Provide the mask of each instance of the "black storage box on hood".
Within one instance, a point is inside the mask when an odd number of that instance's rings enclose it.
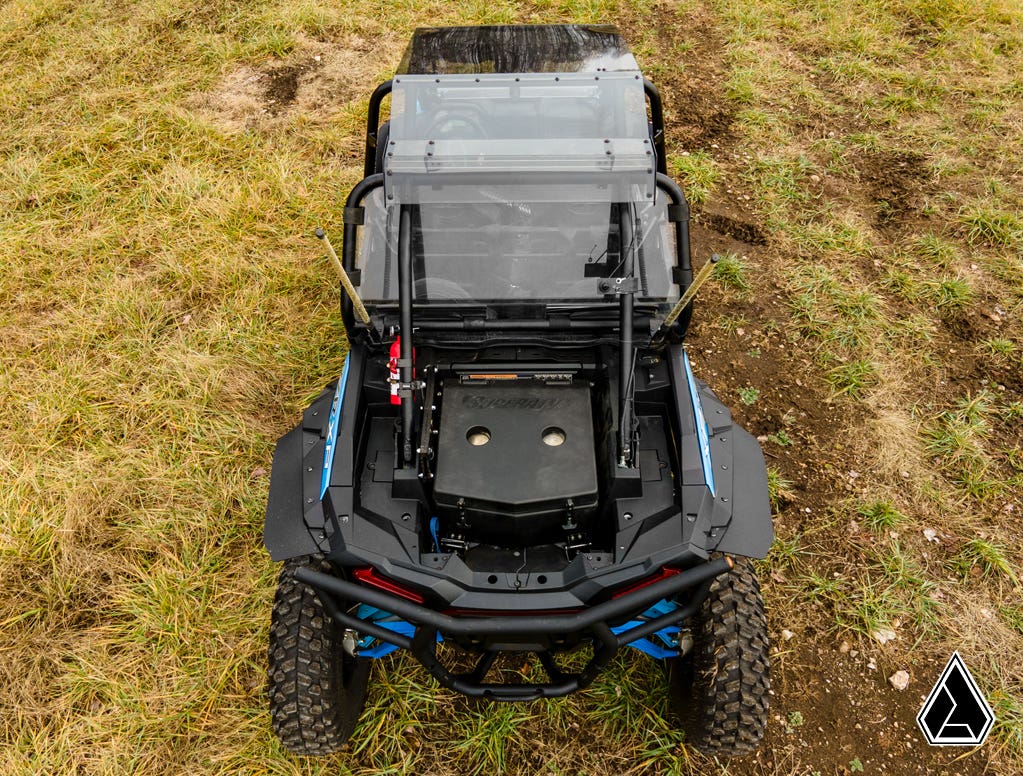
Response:
[[[514,381],[476,384],[447,381],[443,388],[443,401],[434,492],[437,505],[464,524],[470,533],[490,541],[520,545],[540,541],[545,533],[562,530],[567,521],[582,521],[597,507],[598,491],[590,394],[588,385],[548,385],[514,379]]]

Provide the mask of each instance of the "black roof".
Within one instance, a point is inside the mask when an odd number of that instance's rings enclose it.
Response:
[[[590,72],[638,70],[638,66],[627,45],[615,26],[609,25],[491,25],[469,27],[417,28],[398,67],[398,74],[535,73],[542,72]]]

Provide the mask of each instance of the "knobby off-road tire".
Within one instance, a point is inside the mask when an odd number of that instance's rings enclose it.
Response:
[[[285,561],[281,571],[272,612],[269,640],[268,690],[272,727],[286,749],[299,755],[320,755],[338,751],[351,736],[364,705],[370,666],[368,660],[358,660],[345,653],[342,647],[343,629],[330,618],[314,589],[295,579],[295,571],[304,565],[325,573],[332,573],[332,566],[321,556],[305,556]]]
[[[686,732],[687,740],[704,753],[717,756],[733,756],[747,754],[755,750],[763,737],[768,719],[769,691],[769,646],[764,605],[757,577],[750,561],[740,557],[731,571],[716,578],[707,597],[693,621],[694,647],[687,656],[669,662],[669,698]]]

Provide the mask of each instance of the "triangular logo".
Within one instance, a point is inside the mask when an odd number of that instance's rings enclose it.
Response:
[[[958,652],[954,652],[917,717],[918,725],[931,746],[978,746],[986,740],[994,721],[994,715]]]

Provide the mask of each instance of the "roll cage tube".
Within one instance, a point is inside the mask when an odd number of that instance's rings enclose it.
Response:
[[[400,204],[399,217],[398,261],[399,302],[400,314],[399,394],[401,399],[402,463],[405,467],[412,463],[412,447],[413,401],[413,349],[412,294],[413,295],[410,206]]]
[[[383,99],[391,93],[393,85],[391,79],[377,86],[372,94],[369,101],[366,132],[364,170],[364,177],[370,177],[375,171],[376,151],[378,138],[380,109]]]
[[[620,358],[619,393],[620,402],[619,421],[619,466],[629,466],[632,461],[632,445],[633,429],[632,406],[630,392],[633,358],[633,320],[634,294],[632,281],[634,274],[635,257],[633,208],[631,203],[623,203],[618,207],[622,250],[622,284],[625,288],[620,296],[620,313],[619,326],[621,347]]]
[[[370,192],[383,185],[383,173],[367,176],[353,188],[345,202],[343,221],[344,225],[342,244],[342,266],[351,277],[356,269],[357,228],[364,222],[364,210],[361,204]],[[358,329],[353,305],[346,293],[341,295],[341,309],[342,319],[350,340]],[[367,330],[371,338],[375,337],[376,332],[371,323]]]
[[[679,275],[678,282],[682,295],[689,288],[693,280],[689,224],[690,220],[690,211],[688,202],[682,189],[674,180],[665,174],[659,172],[656,177],[657,187],[664,191],[671,201],[668,210],[668,220],[675,224],[676,258]],[[680,338],[687,330],[692,314],[692,303],[690,303],[672,327]]]
[[[643,83],[645,93],[650,103],[651,113],[651,121],[653,129],[653,143],[656,151],[657,167],[657,173],[667,175],[665,152],[665,134],[664,130],[662,101],[658,90],[652,82],[644,78]]]

